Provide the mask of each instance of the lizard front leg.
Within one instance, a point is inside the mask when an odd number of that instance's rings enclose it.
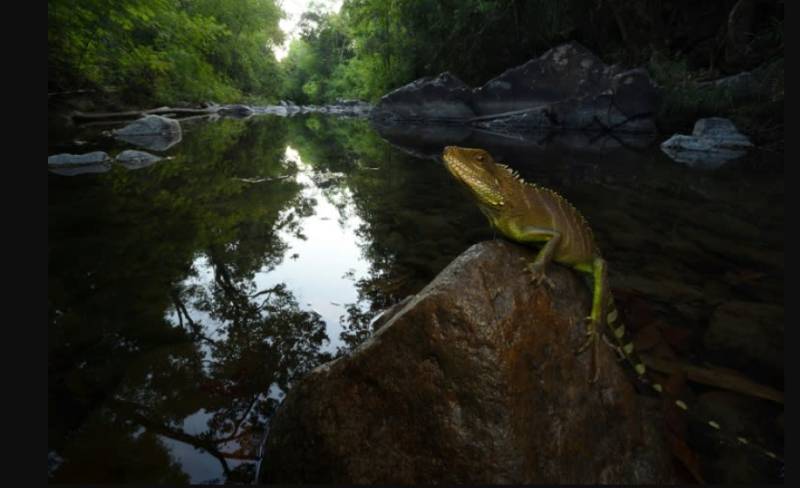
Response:
[[[592,345],[592,363],[593,373],[590,382],[594,382],[599,378],[598,355],[598,347],[599,345],[598,336],[606,318],[606,305],[608,302],[608,288],[606,262],[602,257],[596,257],[592,264],[592,271],[594,284],[593,289],[593,295],[591,315],[587,318],[588,322],[586,336],[586,340],[583,344],[577,351],[578,354],[584,351]]]
[[[561,233],[554,230],[550,237],[538,253],[533,263],[531,263],[526,267],[531,276],[531,282],[539,286],[543,283],[552,289],[554,285],[553,281],[546,275],[546,266],[553,260],[554,254],[561,240]]]

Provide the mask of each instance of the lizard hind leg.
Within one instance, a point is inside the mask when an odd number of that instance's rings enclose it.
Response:
[[[592,309],[590,316],[586,318],[587,322],[586,341],[577,349],[576,354],[584,352],[587,348],[592,347],[592,371],[590,382],[595,383],[599,377],[598,354],[599,341],[598,339],[606,319],[606,307],[608,300],[608,289],[606,263],[604,259],[596,257],[592,264],[592,271],[594,284],[593,289]]]

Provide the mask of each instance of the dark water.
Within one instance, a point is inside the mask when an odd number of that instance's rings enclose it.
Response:
[[[164,153],[172,158],[135,171],[116,166],[106,173],[63,176],[48,172],[48,353],[48,470],[50,482],[135,482],[204,483],[251,482],[255,477],[260,445],[270,417],[292,384],[308,370],[366,339],[375,313],[419,290],[469,245],[493,237],[483,217],[432,156],[449,143],[484,147],[519,170],[525,178],[558,190],[585,213],[610,264],[611,284],[630,326],[661,338],[652,343],[683,360],[735,369],[754,380],[783,390],[783,156],[761,153],[714,171],[697,171],[672,162],[655,149],[630,147],[630,141],[536,138],[525,141],[452,129],[382,131],[389,144],[363,120],[316,117],[261,118],[185,124],[183,140]],[[783,405],[692,385],[692,392],[714,413],[725,409],[749,436],[782,453]],[[691,446],[705,456],[704,471],[710,480],[775,481],[775,474],[757,462],[744,462],[697,432],[689,431]],[[52,128],[49,153],[107,150],[111,155],[133,146],[112,142],[95,128],[78,131]]]

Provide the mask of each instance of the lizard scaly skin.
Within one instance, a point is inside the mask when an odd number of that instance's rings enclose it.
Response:
[[[536,258],[528,267],[534,283],[553,286],[546,274],[546,266],[553,261],[591,275],[593,279],[592,308],[588,321],[586,342],[577,350],[578,354],[592,345],[593,354],[591,382],[596,381],[599,373],[597,358],[598,339],[606,325],[617,352],[631,364],[639,379],[660,394],[664,394],[662,385],[649,379],[646,367],[635,351],[617,311],[608,283],[606,262],[601,255],[587,221],[567,200],[552,190],[526,182],[507,166],[496,162],[489,153],[481,149],[448,146],[444,149],[443,158],[446,167],[455,179],[467,187],[481,210],[495,229],[508,239],[521,244],[542,246]],[[772,459],[781,460],[775,453],[754,444],[744,437],[736,437],[736,443],[750,445]],[[673,405],[689,413],[689,406],[678,398]],[[718,432],[722,429],[716,421],[706,419],[705,424]]]

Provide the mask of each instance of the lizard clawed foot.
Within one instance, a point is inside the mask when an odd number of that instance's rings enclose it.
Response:
[[[575,353],[576,355],[580,355],[582,353],[592,345],[595,339],[593,335],[594,334],[587,334],[586,340],[583,342],[581,346],[577,349]]]
[[[546,275],[543,264],[534,262],[528,265],[527,268],[531,278],[531,282],[538,286],[544,285],[551,289],[555,288],[554,282]]]

